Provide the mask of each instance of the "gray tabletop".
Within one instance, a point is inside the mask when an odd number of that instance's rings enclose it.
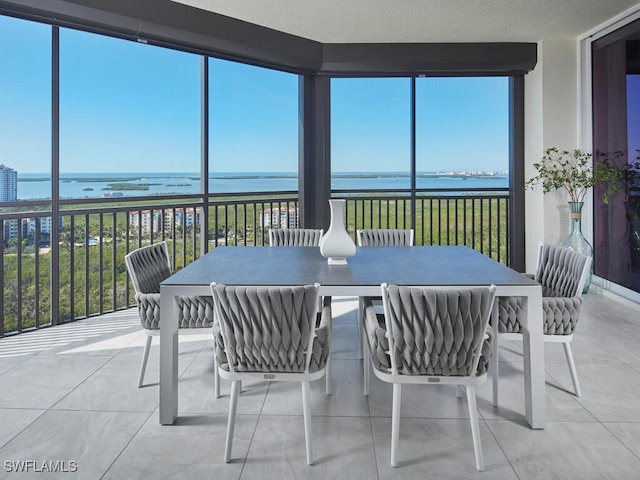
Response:
[[[461,246],[435,246],[431,247],[359,247],[355,256],[348,258],[348,265],[329,265],[317,247],[218,247],[162,282],[163,286],[207,285],[212,282],[241,285],[286,285],[319,283],[326,286],[376,286],[384,282],[402,285],[531,285],[536,283],[515,271],[470,248]]]

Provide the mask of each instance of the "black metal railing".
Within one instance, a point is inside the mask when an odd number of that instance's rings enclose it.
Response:
[[[124,264],[124,257],[128,252],[147,244],[166,240],[173,267],[177,270],[192,262],[207,251],[221,245],[268,246],[268,229],[273,228],[293,228],[298,226],[298,192],[259,192],[248,194],[230,194],[209,197],[205,203],[200,196],[171,196],[162,198],[138,197],[125,199],[61,200],[57,224],[53,226],[50,203],[20,202],[10,212],[6,207],[0,213],[0,266],[4,273],[0,279],[0,337],[127,308],[134,304],[133,291]],[[460,192],[437,193],[419,192],[413,196],[404,192],[336,192],[332,196],[346,199],[346,220],[348,229],[355,239],[355,230],[362,228],[415,228],[415,245],[467,245],[505,264],[509,264],[508,194],[504,192],[482,192],[471,195]],[[50,232],[57,232],[57,239]]]

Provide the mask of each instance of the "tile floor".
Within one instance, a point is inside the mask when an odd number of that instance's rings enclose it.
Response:
[[[158,345],[155,338],[144,388],[137,389],[136,380],[144,340],[134,309],[0,340],[0,479],[45,478],[120,479],[299,479],[470,479],[640,479],[640,310],[595,293],[586,295],[583,315],[574,340],[574,353],[584,395],[578,399],[571,394],[571,382],[560,344],[546,346],[547,398],[548,422],[545,430],[530,430],[523,421],[522,362],[520,342],[504,342],[501,357],[501,407],[492,407],[490,381],[477,392],[486,471],[476,472],[466,402],[456,397],[453,387],[404,387],[398,468],[389,466],[390,440],[391,386],[372,377],[371,396],[362,396],[362,364],[358,357],[354,298],[334,298],[332,396],[325,396],[323,380],[312,384],[312,417],[316,464],[306,465],[300,389],[294,384],[245,383],[239,402],[232,463],[224,464],[223,455],[229,388],[223,381],[221,398],[214,399],[212,345],[209,335],[184,335],[180,341],[179,418],[174,426],[158,425]]]

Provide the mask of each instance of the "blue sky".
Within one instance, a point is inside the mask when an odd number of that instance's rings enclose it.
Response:
[[[197,172],[200,166],[200,56],[67,29],[60,29],[60,169],[62,173],[93,172]],[[298,159],[298,75],[221,60],[210,59],[210,168],[212,172],[296,171]],[[508,84],[506,78],[418,78],[417,83],[417,159],[419,171],[465,170],[506,170],[508,154]],[[50,26],[0,16],[0,132],[0,162],[24,172],[46,172],[50,170],[50,84]],[[332,79],[332,171],[410,171],[410,80],[406,78]]]

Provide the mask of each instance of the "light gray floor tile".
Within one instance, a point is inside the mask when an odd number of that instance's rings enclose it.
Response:
[[[22,363],[0,377],[0,407],[17,408],[50,408],[84,381],[112,357],[75,355],[51,355],[39,354]]]
[[[640,372],[640,363],[633,363],[628,365],[635,370],[635,371]]]
[[[498,406],[494,408],[492,387],[493,377],[491,373],[487,382],[477,387],[477,398],[478,408],[484,419],[501,419],[524,420],[525,411],[524,402],[524,372],[522,363],[509,363],[501,362],[499,368],[499,391]],[[546,395],[547,419],[562,421],[592,421],[596,419],[583,406],[573,394],[573,388],[570,378],[563,379],[564,383],[558,383],[551,375],[546,375]],[[559,370],[566,369],[566,365],[560,364],[554,364]]]
[[[573,346],[583,397],[576,399],[561,345],[545,345],[547,429],[531,430],[524,422],[522,342],[503,342],[500,354],[500,407],[492,407],[491,378],[477,389],[486,472],[479,473],[475,469],[466,398],[457,399],[453,386],[403,386],[400,467],[389,466],[391,398],[392,387],[371,375],[371,396],[362,395],[362,361],[357,358],[356,299],[335,297],[332,351],[332,396],[326,396],[324,379],[311,383],[312,417],[316,465],[306,466],[300,386],[296,383],[245,382],[239,399],[233,461],[225,465],[223,456],[230,383],[222,380],[222,398],[214,399],[212,342],[210,334],[179,336],[179,416],[174,426],[158,425],[158,338],[154,338],[144,389],[135,387],[145,337],[134,309],[0,340],[0,460],[42,459],[47,460],[79,460],[79,474],[60,474],[59,478],[101,478],[115,479],[130,478],[264,479],[297,478],[400,478],[513,479],[580,478],[635,479],[640,468],[640,411],[636,405],[640,392],[640,311],[599,295],[587,294]],[[3,470],[0,478],[50,478],[42,473],[16,475]]]
[[[360,358],[360,354],[357,348],[358,342],[358,331],[356,325],[346,324],[332,325],[331,350],[332,359],[351,359],[355,360]]]
[[[618,362],[610,362],[606,363],[600,363],[576,365],[582,392],[582,396],[577,400],[601,422],[640,422],[640,373],[636,370],[625,364]],[[571,385],[569,373],[564,371],[559,371],[556,375],[559,382],[563,385]]]
[[[0,344],[0,376],[33,357],[33,354],[14,355],[8,352],[3,351],[3,344]],[[8,345],[6,342],[4,345]]]
[[[242,475],[242,480],[271,478],[276,479],[334,479],[342,478],[352,480],[369,480],[377,477],[370,422],[368,418],[346,417],[312,417],[313,465],[309,466],[306,461],[303,417],[299,416],[261,416],[247,457]]]
[[[602,295],[586,295],[579,325],[579,334],[586,337],[612,355],[623,361],[636,363],[640,363],[640,351],[637,347],[640,342],[640,331],[638,327],[640,316],[640,307],[633,308]]]
[[[212,348],[206,347],[201,352],[194,360],[180,377],[179,384],[179,410],[180,414],[194,415],[199,414],[227,414],[229,406],[231,382],[221,378],[220,389],[221,394],[220,398],[215,398],[214,381],[214,364]],[[238,401],[237,412],[241,414],[259,415],[262,409],[269,384],[262,381],[243,381],[242,386],[242,391]]]
[[[239,479],[242,469],[242,461],[235,461],[226,465],[224,461],[224,450],[227,420],[227,415],[189,415],[180,417],[173,426],[162,426],[157,423],[157,416],[152,416],[135,436],[127,448],[108,471],[104,479],[118,480],[126,478],[162,480],[182,478],[187,479]],[[233,448],[234,458],[245,458],[254,433],[258,416],[238,415],[236,421]]]
[[[367,400],[363,393],[362,386],[362,362],[358,360],[339,360],[333,359],[331,367],[331,395],[326,396],[325,382],[324,378],[310,383],[311,410],[313,415],[350,416],[369,416],[369,410]],[[302,398],[300,382],[272,382],[269,387],[262,413],[266,415],[302,415]]]
[[[616,360],[617,358],[605,349],[581,335],[578,327],[571,343],[572,351],[575,363],[598,362]],[[500,342],[500,362],[523,363],[523,358],[522,341],[501,339]],[[545,352],[545,364],[561,363],[566,365],[567,362],[562,343],[545,342],[544,346]]]
[[[402,385],[402,394],[401,416],[409,418],[469,418],[468,407],[465,394],[460,398],[456,398],[456,387],[449,385]],[[391,417],[392,409],[392,384],[381,381],[371,373],[369,404],[372,417]]]
[[[75,328],[76,324],[68,324],[63,326],[68,330],[65,334],[65,338],[72,341],[56,345],[46,351],[47,354],[65,353],[95,355],[115,355],[119,353],[137,338],[141,330],[138,316],[127,311],[121,311],[110,315],[107,321],[100,320],[101,317],[94,317],[77,322],[79,328]],[[70,331],[74,335],[69,335]]]
[[[142,355],[138,357],[129,355],[119,355],[111,359],[97,371],[53,407],[57,409],[112,411],[137,411],[150,413],[157,407],[159,399],[159,355],[149,355],[142,389],[137,387],[138,382],[139,368]],[[178,359],[178,368],[179,374],[185,371],[206,343],[200,341],[187,343],[181,342]]]
[[[625,480],[637,479],[640,471],[640,460],[635,456],[602,425],[596,422],[548,422],[544,431],[530,429],[522,423],[506,421],[487,421],[488,425],[521,480],[571,479],[592,480],[608,479]]]
[[[54,406],[55,409],[87,410],[106,411],[153,412],[158,404],[157,373],[153,374],[153,368],[149,368],[149,374],[145,379],[147,387],[137,388],[137,379],[138,375],[137,366],[128,357],[118,356],[110,361]],[[149,362],[151,367],[159,359],[150,357]]]
[[[640,423],[605,423],[604,426],[638,458],[640,458]]]
[[[0,448],[13,438],[45,412],[46,410],[12,409],[0,409]]]
[[[401,416],[398,453],[398,467],[390,467],[391,419],[383,418],[372,418],[379,479],[415,479],[419,478],[458,479],[463,478],[517,479],[515,473],[496,442],[482,420],[480,423],[481,439],[485,468],[484,472],[477,472],[469,419],[408,419]]]
[[[332,297],[332,325],[350,325],[355,326],[356,324],[358,303],[351,297]]]
[[[94,480],[100,478],[126,446],[136,432],[149,417],[149,414],[113,412],[52,411],[47,412],[30,425],[0,450],[0,457],[5,461],[34,460],[40,463],[44,461],[54,462],[58,461],[65,462],[66,466],[72,461],[77,464],[77,471],[56,475],[56,478],[85,479]],[[0,471],[0,478],[30,478],[30,475],[16,477],[15,472],[9,472],[6,468]],[[32,478],[48,478],[40,473],[35,473]]]

